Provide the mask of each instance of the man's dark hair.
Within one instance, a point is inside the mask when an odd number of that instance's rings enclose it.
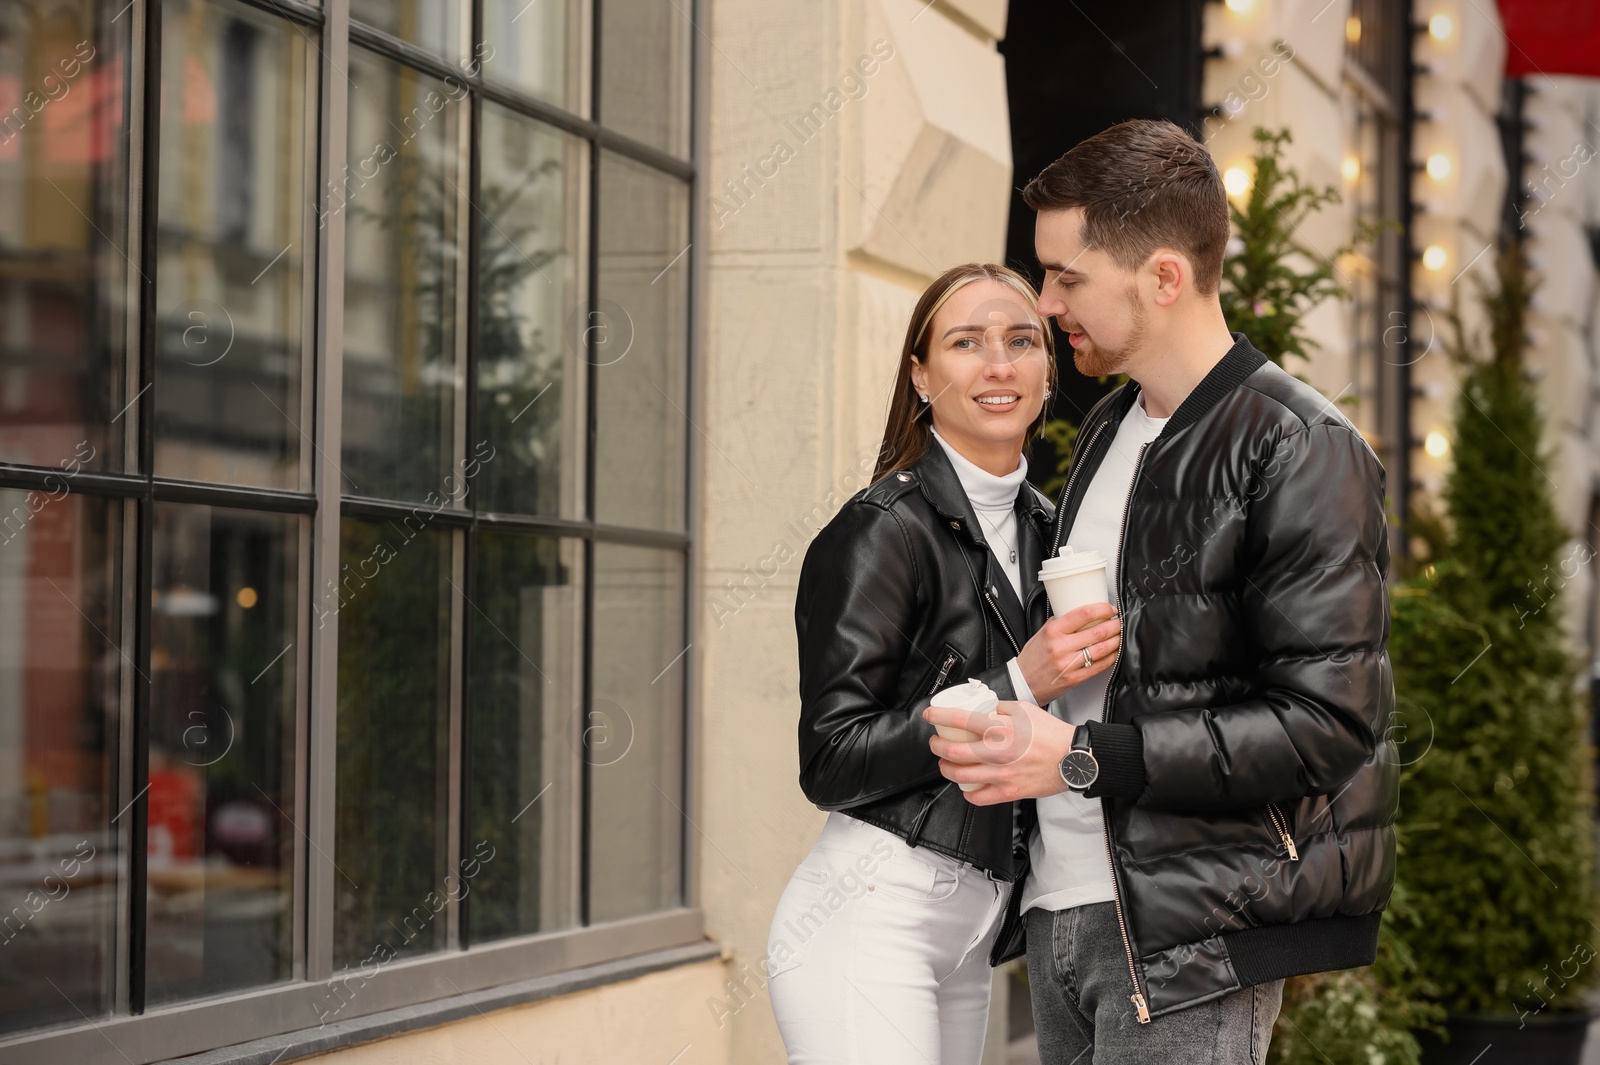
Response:
[[[1023,190],[1023,200],[1036,211],[1083,208],[1084,216],[1079,239],[1087,246],[1101,247],[1123,269],[1137,269],[1157,248],[1170,248],[1186,254],[1193,266],[1197,292],[1210,295],[1219,288],[1225,246],[1229,235],[1229,216],[1225,192],[1217,168],[1205,148],[1183,129],[1165,120],[1132,120],[1115,125],[1079,143],[1033,178]]]

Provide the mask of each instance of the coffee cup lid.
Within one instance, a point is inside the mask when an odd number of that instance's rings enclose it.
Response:
[[[929,705],[979,711],[991,711],[999,700],[998,695],[983,682],[974,678],[969,678],[966,682],[946,688],[931,698]]]
[[[1045,560],[1042,565],[1038,579],[1043,580],[1072,575],[1107,566],[1107,561],[1103,554],[1094,550],[1075,550],[1069,545],[1065,545],[1060,550],[1057,557]]]

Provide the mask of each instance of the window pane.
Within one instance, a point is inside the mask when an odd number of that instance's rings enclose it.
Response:
[[[452,446],[456,389],[456,325],[457,199],[465,181],[458,146],[460,123],[466,120],[465,91],[353,48],[350,75],[361,90],[350,95],[349,163],[346,180],[335,191],[329,211],[344,214],[347,228],[344,323],[343,490],[357,495],[419,500],[441,489]]]
[[[478,317],[479,434],[493,458],[482,465],[476,480],[478,509],[566,517],[580,516],[578,446],[583,415],[577,347],[581,342],[581,309],[577,307],[583,142],[487,102],[482,115],[481,189],[475,214],[479,230]]]
[[[593,696],[584,732],[584,751],[590,765],[589,921],[613,920],[673,907],[681,902],[681,727],[684,656],[683,556],[676,552],[599,542],[595,546],[593,654]]]
[[[596,511],[600,522],[676,530],[684,527],[686,407],[686,359],[688,316],[688,201],[686,183],[610,153],[602,153],[600,178],[599,287],[596,316],[586,331],[590,342],[588,357],[597,364]]]
[[[0,491],[0,831],[0,1032],[103,1015],[110,1010],[118,862],[110,822],[117,813],[111,797],[121,678],[129,667],[118,647],[133,648],[120,629],[120,504],[61,490],[50,492]]]
[[[604,126],[678,155],[687,155],[689,124],[689,42],[693,30],[688,18],[689,0],[605,0],[601,5],[599,119]]]
[[[582,113],[579,54],[581,46],[581,14],[577,0],[484,0],[483,13],[484,44],[478,51],[484,76],[575,112]]]
[[[152,620],[146,976],[151,1002],[214,994],[289,978],[292,922],[291,884],[296,812],[293,789],[299,517],[192,505],[158,504],[155,511]]]
[[[450,535],[425,529],[425,516],[398,522],[373,523],[345,518],[341,528],[341,580],[338,592],[339,634],[335,882],[335,964],[358,966],[384,944],[401,958],[443,947],[446,932],[443,903],[446,850],[450,605]]]
[[[161,164],[156,377],[156,472],[163,476],[285,488],[299,487],[302,361],[303,265],[310,250],[303,232],[308,97],[314,98],[306,38],[295,27],[231,0],[174,0],[163,7]]]
[[[350,7],[351,18],[369,25],[449,59],[459,58],[463,12],[462,0],[351,0]],[[355,84],[362,84],[357,76]]]
[[[475,538],[470,651],[470,770],[467,781],[468,827],[462,857],[487,859],[471,883],[466,913],[472,942],[570,927],[576,923],[579,739],[577,681],[579,662],[578,604],[581,575],[579,542],[529,536],[482,533]]]
[[[121,469],[123,422],[111,423],[124,405],[128,278],[126,198],[126,35],[134,19],[110,23],[121,2],[27,0],[7,9],[5,34],[0,35],[0,461],[52,466],[72,457],[92,469]]]

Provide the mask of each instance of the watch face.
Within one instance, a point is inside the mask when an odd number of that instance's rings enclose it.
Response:
[[[1084,750],[1072,750],[1062,760],[1060,764],[1061,776],[1070,788],[1083,790],[1093,783],[1098,775],[1098,765],[1091,752]]]

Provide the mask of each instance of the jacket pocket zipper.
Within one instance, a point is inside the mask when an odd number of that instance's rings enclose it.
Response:
[[[948,652],[939,669],[929,692],[930,696],[939,692],[945,680],[956,661],[958,656],[954,651]]]
[[[1268,810],[1269,818],[1272,822],[1274,830],[1279,836],[1291,861],[1298,861],[1299,857],[1296,845],[1289,830],[1289,822],[1287,817],[1275,803],[1268,803]]]

